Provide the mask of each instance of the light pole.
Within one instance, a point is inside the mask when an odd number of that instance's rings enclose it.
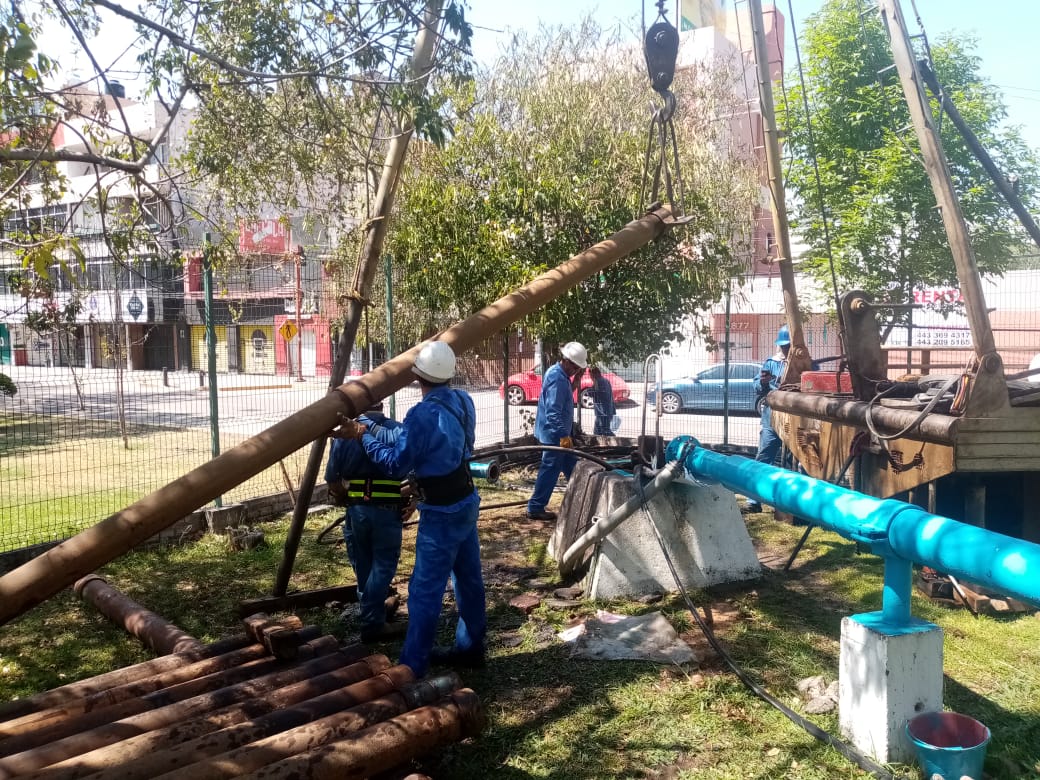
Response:
[[[296,366],[298,383],[304,381],[302,370],[302,352],[303,330],[301,315],[302,305],[302,265],[304,261],[304,251],[302,245],[297,245],[294,252],[295,278],[295,317],[298,330],[298,342]]]

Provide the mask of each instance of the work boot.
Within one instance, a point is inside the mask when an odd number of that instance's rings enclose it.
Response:
[[[528,511],[526,513],[526,517],[529,519],[550,521],[551,520],[555,520],[557,517],[556,513],[546,509],[534,512]]]
[[[362,643],[367,644],[376,643],[393,640],[404,636],[407,631],[407,623],[401,622],[386,623],[376,626],[366,626],[361,629],[360,634],[360,639]]]
[[[396,593],[392,593],[385,601],[385,609],[386,621],[390,622],[398,612],[400,605],[400,598]]]
[[[476,669],[486,667],[486,657],[483,648],[472,648],[468,650],[460,650],[453,647],[448,648],[436,646],[430,652],[430,663],[434,665],[447,666],[458,668]]]

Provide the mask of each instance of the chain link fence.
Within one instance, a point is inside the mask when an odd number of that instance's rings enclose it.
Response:
[[[210,402],[204,319],[190,312],[152,325],[87,323],[67,329],[59,346],[56,334],[36,336],[13,324],[0,324],[0,371],[13,379],[18,393],[0,397],[0,552],[60,540],[88,527],[211,459],[217,445],[222,452],[326,395],[334,355],[335,323],[313,311],[305,311],[295,332],[285,324],[296,320],[282,300],[216,309],[216,404]],[[516,441],[531,434],[541,381],[535,343],[512,332],[507,343],[500,334],[461,358],[458,385],[471,393],[477,406],[477,447]],[[722,382],[715,382],[720,394],[690,409],[666,413],[645,401],[645,389],[656,388],[657,363],[602,366],[612,375],[620,426],[617,437],[693,435],[704,443],[754,451],[760,420],[731,385],[728,414],[723,414]],[[722,363],[728,347],[731,365],[757,365],[773,351],[773,340],[783,317],[773,309],[759,314],[745,309],[730,314],[714,313],[712,331],[717,350],[677,351],[661,358],[664,382],[685,381]],[[996,340],[1008,373],[1025,370],[1040,352],[1040,272],[1015,271],[1000,281],[986,282]],[[910,373],[951,370],[965,363],[966,324],[959,315],[940,311],[959,294],[954,291],[923,291],[910,333]],[[306,447],[221,497],[225,503],[292,491],[300,481],[307,455]],[[353,377],[412,345],[387,343],[384,301],[375,301],[351,362]],[[814,359],[839,354],[836,328],[825,315],[810,315],[805,326],[806,340]],[[890,376],[907,372],[906,328],[893,328],[888,339]],[[401,420],[421,397],[415,384],[387,399],[386,411]],[[593,413],[579,403],[578,417],[583,432],[593,431]],[[547,365],[559,357],[545,354]]]

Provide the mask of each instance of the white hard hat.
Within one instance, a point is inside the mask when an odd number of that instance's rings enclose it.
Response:
[[[412,369],[414,373],[432,383],[445,383],[455,375],[456,359],[455,354],[451,347],[442,341],[432,341],[423,346],[415,360],[415,364]]]
[[[562,356],[574,363],[580,368],[585,369],[588,364],[588,356],[586,348],[579,342],[573,341],[564,345],[561,349]]]

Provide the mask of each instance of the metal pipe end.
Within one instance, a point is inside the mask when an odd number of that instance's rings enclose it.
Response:
[[[91,573],[81,578],[74,583],[73,588],[75,594],[81,598],[83,597],[83,592],[87,585],[93,581],[97,580],[104,584],[107,584],[107,580],[98,575]]]

